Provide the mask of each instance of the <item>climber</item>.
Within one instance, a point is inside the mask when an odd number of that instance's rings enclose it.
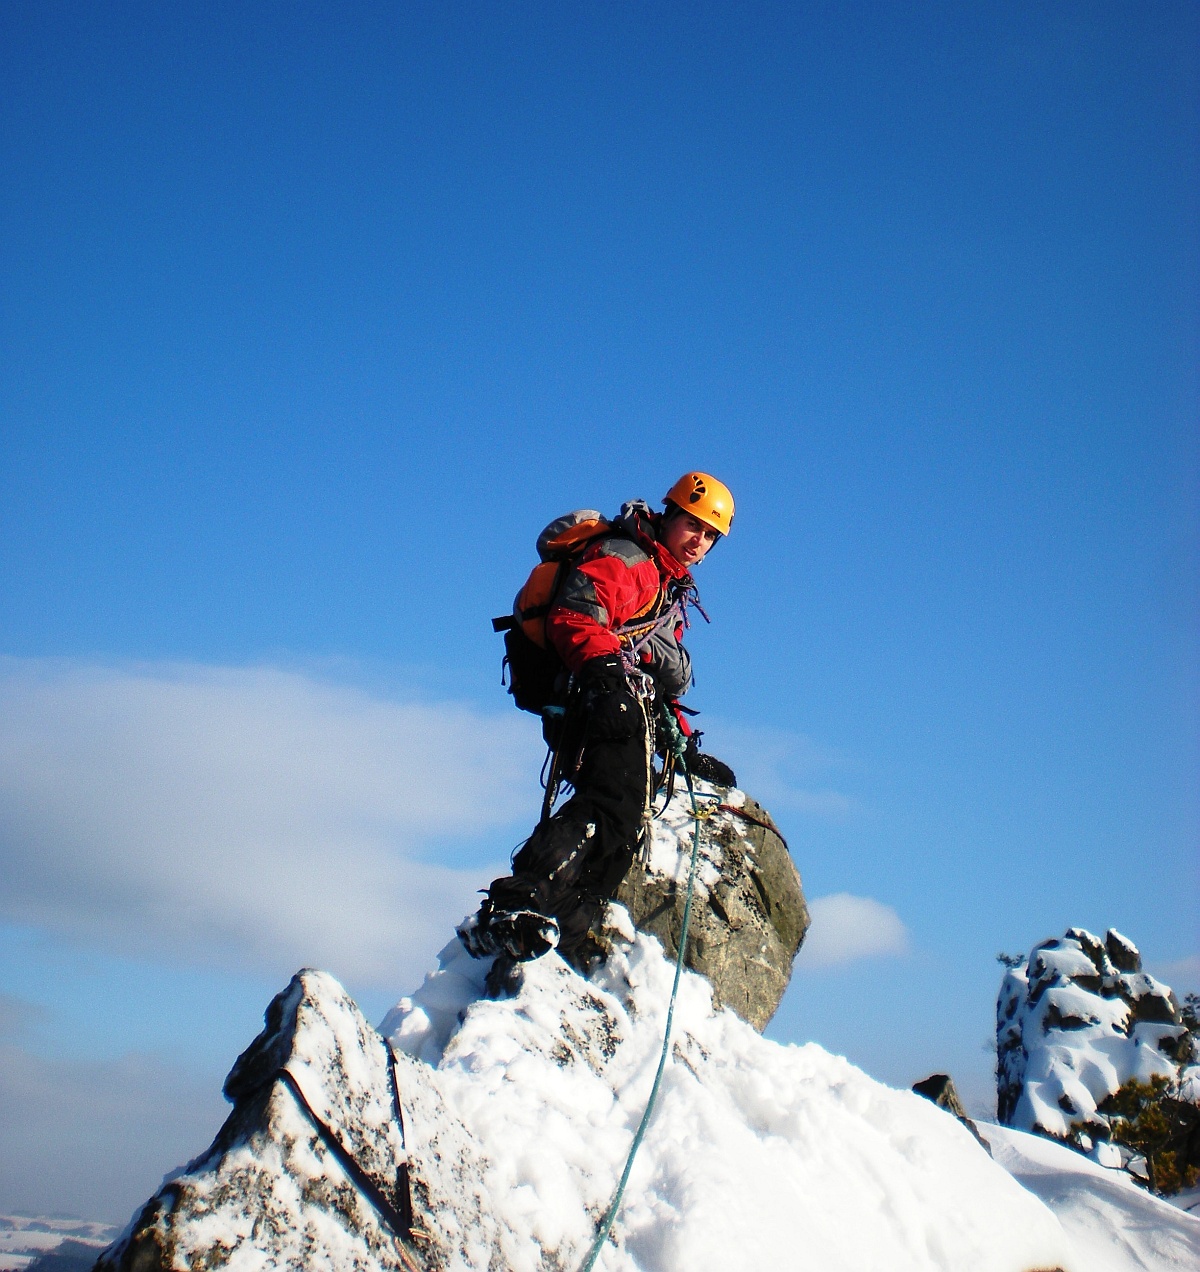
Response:
[[[696,603],[691,571],[730,529],[735,507],[728,488],[707,474],[689,471],[671,488],[658,515],[642,499],[625,503],[617,520],[569,568],[546,617],[546,637],[571,675],[571,691],[557,746],[574,759],[568,776],[574,795],[553,815],[544,819],[514,855],[511,875],[494,880],[478,911],[457,930],[461,941],[475,958],[498,953],[518,962],[536,958],[554,948],[568,961],[585,968],[595,947],[588,934],[598,911],[613,897],[633,861],[650,803],[652,745],[663,729],[689,731],[676,703],[691,681],[690,657],[681,642],[688,603]],[[733,785],[733,774],[711,756],[698,754],[693,741],[687,753],[709,779]],[[668,710],[674,725],[662,719]]]

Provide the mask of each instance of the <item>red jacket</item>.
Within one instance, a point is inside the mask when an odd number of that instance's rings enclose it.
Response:
[[[619,629],[635,620],[651,620],[672,602],[675,591],[690,587],[692,580],[685,568],[654,537],[659,518],[634,512],[617,523],[621,531],[594,544],[573,567],[546,619],[547,636],[569,670],[577,673],[587,659],[621,652]],[[678,628],[655,641],[648,669],[671,697],[683,692],[690,677],[689,661],[678,641],[681,633]]]

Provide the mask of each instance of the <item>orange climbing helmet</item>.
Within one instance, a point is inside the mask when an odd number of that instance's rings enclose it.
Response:
[[[734,501],[728,487],[710,475],[702,472],[693,471],[685,474],[675,483],[664,498],[664,503],[672,505],[688,513],[723,535],[728,534],[734,515]]]

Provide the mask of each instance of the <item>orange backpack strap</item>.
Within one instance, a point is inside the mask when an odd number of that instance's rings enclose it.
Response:
[[[622,528],[610,524],[600,513],[586,508],[562,515],[543,529],[536,542],[539,559],[516,597],[512,613],[491,619],[494,632],[504,633],[506,653],[502,669],[502,682],[507,668],[509,692],[519,708],[540,715],[563,694],[566,671],[556,651],[548,644],[545,621],[570,570],[594,542],[612,536],[627,536]]]
[[[547,648],[546,619],[567,573],[592,543],[613,533],[612,527],[600,516],[586,511],[569,514],[548,526],[538,540],[538,551],[542,559],[534,567],[515,599],[512,616],[493,619],[493,630],[498,632],[519,628],[534,644],[543,649]]]
[[[542,561],[535,567],[517,596],[514,606],[514,617],[517,624],[533,642],[541,647],[546,648],[545,620],[558,590],[562,575],[569,566],[568,560],[558,561]]]

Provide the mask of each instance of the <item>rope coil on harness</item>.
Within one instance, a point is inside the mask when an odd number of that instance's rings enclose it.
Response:
[[[669,1053],[674,1012],[684,962],[699,854],[700,832],[703,815],[697,802],[692,780],[683,759],[678,757],[686,780],[693,812],[693,837],[686,897],[662,1048],[654,1080],[646,1107],[631,1144],[622,1174],[588,1255],[579,1272],[592,1272],[600,1252],[607,1240],[620,1207],[636,1155],[652,1117]]]

